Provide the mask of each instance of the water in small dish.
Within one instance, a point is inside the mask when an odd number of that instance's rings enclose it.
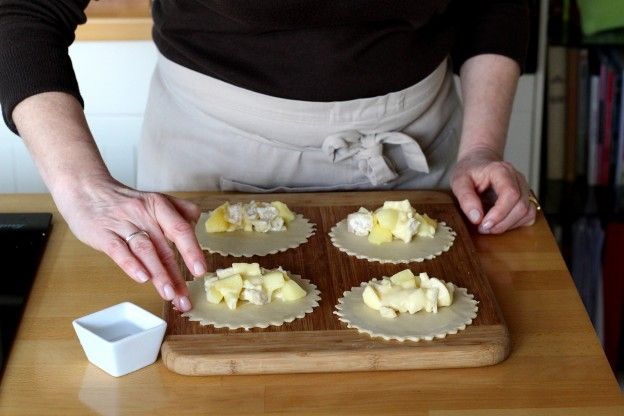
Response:
[[[97,328],[94,332],[101,337],[107,341],[114,342],[135,334],[144,331],[144,328],[137,325],[130,321],[125,320],[122,320]]]

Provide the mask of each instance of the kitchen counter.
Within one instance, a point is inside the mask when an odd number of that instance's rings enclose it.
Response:
[[[20,195],[0,196],[0,212],[26,212],[49,211],[54,213],[54,227],[32,291],[0,389],[0,413],[13,415],[156,414],[338,414],[485,415],[624,415],[624,400],[550,231],[542,216],[533,227],[494,236],[473,235],[474,242],[511,334],[511,354],[507,360],[492,367],[407,371],[246,376],[190,377],[178,375],[167,370],[159,359],[155,364],[120,378],[113,378],[88,362],[70,324],[73,319],[123,301],[130,301],[160,316],[163,304],[150,284],[140,285],[130,280],[104,255],[77,241],[55,209],[49,195]],[[199,198],[199,194],[184,194],[190,199]]]

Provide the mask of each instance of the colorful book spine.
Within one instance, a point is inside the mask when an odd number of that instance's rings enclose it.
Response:
[[[590,97],[589,102],[590,106],[589,113],[588,141],[587,154],[587,182],[589,186],[593,186],[597,185],[598,179],[597,159],[598,151],[599,124],[600,114],[599,104],[600,76],[598,75],[592,75],[590,78]]]

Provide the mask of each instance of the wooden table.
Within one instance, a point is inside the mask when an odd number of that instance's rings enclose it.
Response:
[[[29,301],[0,389],[0,413],[12,415],[158,414],[167,415],[202,414],[304,414],[517,415],[624,415],[624,400],[546,222],[541,217],[535,226],[498,236],[474,235],[474,242],[511,332],[512,348],[510,358],[497,366],[479,368],[357,373],[342,373],[248,376],[184,377],[168,371],[159,359],[155,364],[121,378],[113,378],[88,362],[73,331],[72,319],[126,300],[160,315],[163,305],[150,285],[141,286],[131,281],[105,256],[85,246],[74,238],[47,195],[0,195],[0,212],[25,212],[50,211],[54,213],[54,228]]]

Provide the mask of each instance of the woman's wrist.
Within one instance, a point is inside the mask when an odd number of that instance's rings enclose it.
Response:
[[[503,150],[499,148],[496,144],[486,143],[471,144],[469,145],[466,144],[467,140],[462,139],[462,144],[458,152],[457,161],[460,162],[464,160],[468,160],[478,158],[486,158],[490,160],[503,160]]]

